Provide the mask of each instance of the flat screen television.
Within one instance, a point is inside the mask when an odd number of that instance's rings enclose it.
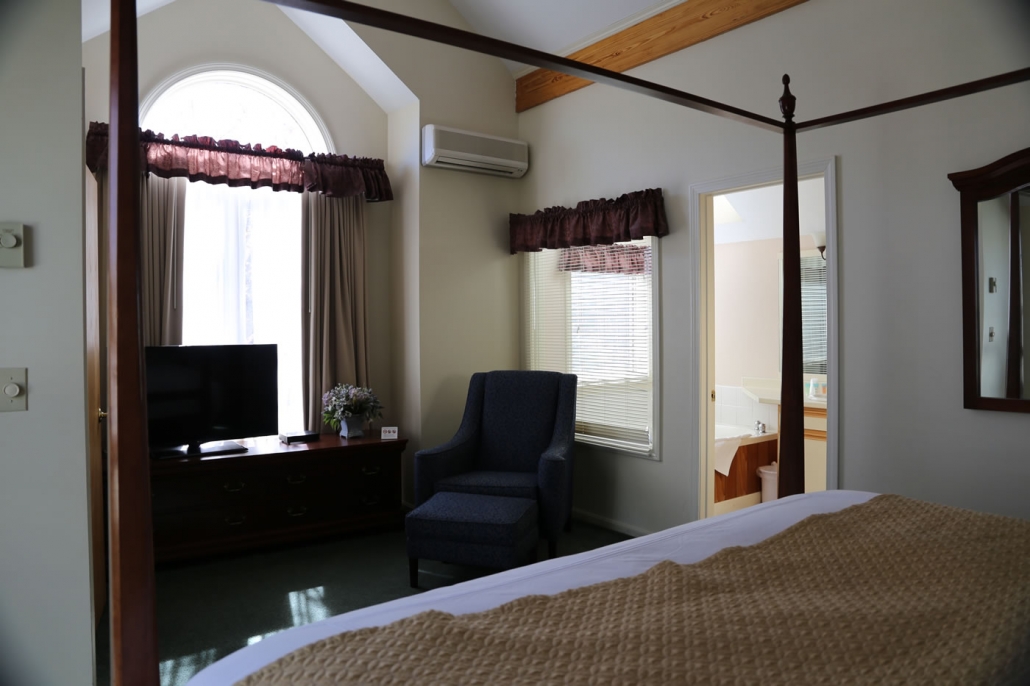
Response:
[[[210,455],[245,452],[247,448],[227,440],[278,434],[277,346],[272,345],[170,346],[149,347],[145,349],[149,444],[152,457],[170,457],[190,455]]]

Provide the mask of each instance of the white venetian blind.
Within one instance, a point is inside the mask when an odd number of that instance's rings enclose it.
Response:
[[[827,277],[826,262],[821,256],[801,257],[802,340],[803,354],[803,373],[827,374]]]
[[[576,430],[578,440],[646,454],[653,451],[652,237],[614,245],[550,250],[526,254],[524,288],[524,321],[526,364],[529,369],[575,373],[578,378]]]

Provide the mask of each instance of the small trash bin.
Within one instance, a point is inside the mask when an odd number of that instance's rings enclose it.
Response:
[[[775,461],[773,464],[758,467],[757,471],[758,475],[761,480],[761,502],[769,502],[778,499],[778,465]]]

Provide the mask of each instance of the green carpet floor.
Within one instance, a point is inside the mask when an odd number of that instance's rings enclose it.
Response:
[[[420,562],[420,589],[410,589],[403,531],[398,530],[336,539],[327,542],[224,557],[159,569],[156,577],[161,686],[183,686],[197,672],[209,664],[249,644],[280,631],[342,613],[489,574],[490,571],[429,561]],[[559,555],[579,553],[626,539],[622,534],[577,522],[572,532],[563,534],[559,544]],[[97,633],[98,685],[109,685],[108,629],[105,616]],[[546,544],[540,543],[540,560],[546,558]]]

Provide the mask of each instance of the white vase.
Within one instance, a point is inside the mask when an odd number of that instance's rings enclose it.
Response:
[[[360,416],[344,417],[341,425],[340,436],[346,438],[363,437],[363,432],[364,418]]]

